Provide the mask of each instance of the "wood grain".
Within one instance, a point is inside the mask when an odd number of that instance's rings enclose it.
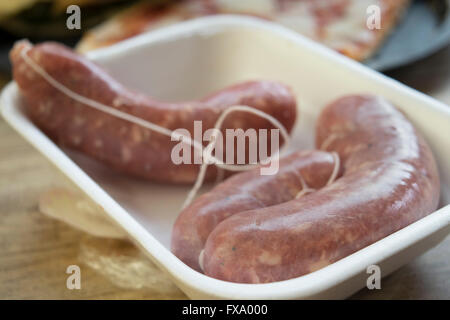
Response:
[[[67,290],[66,285],[67,274],[65,272],[68,265],[79,264],[78,255],[82,233],[64,224],[48,218],[37,212],[38,196],[50,187],[61,186],[74,187],[70,181],[60,173],[41,155],[0,119],[0,299],[159,299],[164,297],[150,290],[129,290],[116,287],[101,275],[86,266],[82,266],[82,290]],[[382,280],[382,290],[372,290],[364,289],[354,295],[352,299],[450,299],[450,236],[441,244]],[[450,105],[450,47],[413,66],[402,68],[390,73],[390,75],[443,101]],[[179,292],[168,298],[178,299],[187,297]]]

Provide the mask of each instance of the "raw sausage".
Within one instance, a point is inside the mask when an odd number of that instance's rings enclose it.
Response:
[[[347,256],[399,230],[434,211],[438,205],[440,185],[435,161],[428,145],[403,114],[382,98],[369,95],[354,95],[341,98],[327,106],[322,112],[316,124],[316,145],[327,151],[334,151],[338,153],[343,166],[343,175],[333,183],[305,197],[273,206],[238,213],[218,224],[207,239],[203,256],[204,274],[215,278],[240,283],[264,283],[289,279],[315,271]]]
[[[274,175],[261,175],[258,168],[233,176],[198,198],[180,213],[173,227],[171,248],[173,253],[185,263],[200,272],[199,256],[210,233],[219,223],[236,213],[253,209],[257,209],[289,201],[297,197],[299,193],[321,188],[339,174],[339,162],[335,155],[327,152],[312,150],[296,152],[280,160],[278,172]]]
[[[25,99],[26,110],[32,120],[50,137],[58,143],[80,151],[121,171],[137,176],[160,182],[175,183],[192,183],[197,178],[199,164],[174,164],[171,160],[171,150],[178,142],[171,141],[168,137],[94,109],[89,108],[59,91],[30,67],[21,55],[26,48],[28,57],[61,84],[80,95],[151,122],[165,128],[172,130],[183,128],[187,129],[193,138],[194,120],[202,121],[203,132],[214,125],[220,114],[227,108],[234,105],[245,105],[255,108],[272,116],[282,123],[289,132],[292,128],[296,118],[296,105],[295,98],[288,87],[280,83],[265,81],[252,81],[232,86],[200,100],[177,103],[161,102],[125,87],[92,62],[62,45],[55,43],[45,43],[34,46],[26,41],[19,41],[13,48],[10,55],[13,66],[13,75]],[[245,131],[250,128],[257,130],[261,128],[270,129],[274,127],[266,120],[254,115],[240,112],[231,114],[224,122],[223,128],[241,128]],[[210,165],[205,180],[212,180],[216,175],[217,169]]]

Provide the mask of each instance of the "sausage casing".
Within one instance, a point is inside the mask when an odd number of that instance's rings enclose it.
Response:
[[[314,150],[296,152],[280,160],[278,172],[274,175],[261,175],[259,167],[254,169],[231,177],[197,199],[180,213],[173,227],[171,248],[173,253],[185,263],[200,272],[199,256],[209,235],[216,226],[222,221],[239,212],[266,207],[289,201],[297,197],[304,188],[319,189],[326,185],[338,165],[336,158],[332,153]]]
[[[438,206],[440,186],[436,165],[429,146],[403,114],[382,98],[368,95],[345,96],[330,104],[323,110],[316,125],[316,146],[339,153],[343,168],[343,175],[333,183],[305,197],[269,207],[238,213],[220,223],[212,232],[206,241],[203,264],[205,274],[218,279],[244,283],[263,283],[284,280],[300,276],[322,268],[355,252],[385,237],[434,211]]]
[[[178,142],[172,141],[169,137],[97,110],[90,108],[66,95],[53,86],[31,68],[23,58],[23,51],[48,74],[64,86],[82,96],[153,123],[169,130],[187,129],[191,137],[194,137],[194,121],[201,121],[203,134],[207,129],[212,128],[223,111],[233,105],[246,105],[262,111],[278,120],[290,132],[296,119],[296,105],[295,98],[288,87],[280,83],[267,81],[250,81],[226,88],[201,100],[176,103],[162,102],[127,88],[118,82],[95,64],[64,46],[56,43],[43,43],[34,46],[24,40],[15,45],[10,54],[13,67],[13,76],[25,100],[26,111],[32,120],[50,137],[58,143],[84,153],[120,171],[159,182],[176,183],[193,183],[199,172],[199,164],[175,164],[171,158],[171,151]],[[249,113],[234,112],[223,123],[223,132],[227,129],[270,129],[274,128],[267,120]],[[215,179],[217,169],[210,165],[205,180]]]

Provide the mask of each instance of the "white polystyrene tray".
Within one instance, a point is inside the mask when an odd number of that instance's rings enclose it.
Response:
[[[222,298],[243,299],[344,298],[366,285],[366,268],[373,264],[380,265],[383,277],[438,243],[448,234],[450,227],[450,108],[443,104],[306,39],[296,33],[274,24],[247,17],[217,16],[199,19],[138,36],[108,48],[89,53],[89,58],[103,65],[113,75],[129,86],[160,98],[174,100],[197,98],[228,85],[250,79],[279,80],[291,86],[297,96],[300,110],[300,119],[295,130],[293,147],[308,148],[313,147],[313,130],[315,119],[323,106],[339,96],[350,93],[370,93],[381,94],[398,106],[425,136],[432,148],[439,166],[441,181],[441,208],[423,219],[325,268],[301,277],[276,283],[252,285],[231,283],[209,278],[187,267],[169,251],[171,228],[189,187],[161,185],[134,179],[115,173],[80,155],[61,149],[45,136],[22,112],[20,96],[16,84],[12,83],[5,88],[1,97],[1,110],[5,120],[51,161],[107,212],[149,256],[158,266],[167,271],[178,286],[191,298]]]

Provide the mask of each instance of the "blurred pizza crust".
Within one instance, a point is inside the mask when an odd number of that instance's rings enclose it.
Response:
[[[254,16],[279,23],[329,47],[351,58],[361,61],[373,55],[395,26],[405,10],[410,4],[410,0],[245,0],[186,0],[178,3],[160,8],[155,8],[154,4],[146,2],[139,3],[120,13],[84,34],[77,46],[78,52],[85,52],[110,45],[142,33],[196,17],[218,14],[240,14]],[[381,10],[381,29],[368,30],[367,25],[368,14],[366,9],[372,5],[378,5]]]

